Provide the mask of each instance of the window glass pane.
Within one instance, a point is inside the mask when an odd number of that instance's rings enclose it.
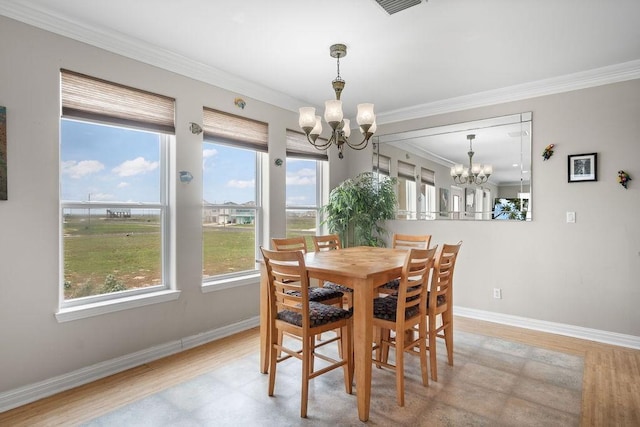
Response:
[[[61,124],[61,200],[66,201],[79,201],[160,202],[161,192],[160,135],[156,133],[62,119]]]
[[[64,299],[72,299],[146,287],[162,284],[161,221],[161,209],[143,209],[112,207],[111,208],[63,209],[64,285]]]
[[[300,159],[288,157],[286,163],[286,203],[287,207],[298,206],[317,206],[317,197],[316,193],[317,187],[317,160],[312,160]]]
[[[210,142],[203,142],[203,278],[255,270],[256,248],[256,228],[257,206],[256,175],[257,155],[256,151]]]

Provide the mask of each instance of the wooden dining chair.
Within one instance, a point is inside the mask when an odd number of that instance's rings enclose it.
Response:
[[[339,289],[325,288],[321,286],[319,287],[312,287],[309,292],[309,297],[311,301],[320,302],[331,305],[342,306],[343,294]],[[307,248],[306,241],[304,236],[295,236],[297,237],[285,238],[272,238],[272,247],[277,251],[288,251],[297,250],[305,254],[307,253]]]
[[[435,258],[436,248],[430,249],[410,249],[406,257],[399,283],[397,295],[375,298],[373,302],[373,321],[375,342],[373,348],[375,352],[373,362],[376,366],[389,368],[395,370],[397,404],[404,407],[404,353],[410,353],[417,354],[420,358],[420,362],[423,386],[427,386],[428,382],[426,344],[427,334],[426,300],[430,274]],[[390,364],[388,356],[390,347],[395,348],[395,364]],[[418,330],[418,334],[410,334],[406,331]],[[395,337],[390,333],[395,331]]]
[[[436,338],[443,338],[446,346],[448,364],[453,367],[453,283],[454,271],[458,254],[462,244],[462,240],[456,244],[444,244],[437,253],[435,261],[426,303],[427,319],[427,332],[428,340],[427,349],[429,353],[430,361],[431,379],[437,382],[437,369]]]
[[[394,233],[392,241],[392,248],[399,249],[410,249],[414,248],[425,249],[429,248],[432,235],[418,235],[402,234]],[[394,279],[378,288],[378,293],[381,295],[390,294],[394,294],[398,291],[399,279]]]
[[[313,245],[316,252],[341,249],[342,247],[339,235],[335,234],[330,234],[328,235],[312,236]],[[319,285],[322,287],[335,290],[341,292],[343,295],[343,305],[348,308],[353,307],[353,289],[330,281],[324,281]]]
[[[353,370],[352,331],[352,311],[309,300],[309,278],[302,251],[271,251],[261,247],[267,274],[269,298],[269,376],[268,395],[274,396],[277,363],[293,357],[302,361],[301,410],[301,417],[307,417],[309,380],[339,367],[343,367],[345,389],[348,394],[352,393]],[[316,350],[332,342],[339,342],[341,355],[338,360]],[[318,334],[340,328],[340,333],[334,338],[317,344],[314,337]],[[299,341],[280,342],[278,338],[282,332],[299,337],[303,349],[291,348],[290,342],[300,345]],[[319,369],[314,369],[316,358],[324,360],[324,366]]]

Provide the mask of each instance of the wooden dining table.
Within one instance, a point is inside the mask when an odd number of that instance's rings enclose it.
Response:
[[[395,249],[375,247],[352,247],[332,251],[310,252],[305,255],[305,262],[310,278],[334,282],[353,289],[353,329],[355,372],[355,384],[359,419],[365,422],[369,419],[371,386],[373,328],[372,324],[373,310],[373,300],[376,288],[401,275],[401,271],[407,252],[403,249]],[[265,265],[261,267],[260,304],[260,371],[267,374],[269,365],[269,340],[268,321],[269,315],[268,288]]]

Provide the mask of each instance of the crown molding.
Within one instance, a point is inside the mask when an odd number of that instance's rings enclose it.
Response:
[[[27,3],[19,4],[0,0],[0,14],[27,24],[130,58],[188,77],[294,112],[303,104],[301,100],[240,78],[213,67],[142,41],[111,32],[107,33],[97,28],[87,26],[81,22],[69,20],[53,13],[35,7]],[[640,59],[627,62],[536,81],[418,105],[402,109],[378,113],[377,118],[378,124],[390,123],[515,101],[576,90],[640,78]]]
[[[481,107],[577,90],[640,78],[640,59],[627,62],[575,73],[497,89],[448,99],[377,114],[376,118],[381,123],[390,123]]]

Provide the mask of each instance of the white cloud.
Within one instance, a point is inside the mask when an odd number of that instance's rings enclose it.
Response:
[[[287,197],[287,204],[290,205],[298,205],[303,204],[300,202],[307,202],[307,197],[305,196],[294,196],[290,197]]]
[[[255,187],[255,179],[254,179],[246,181],[242,180],[231,180],[227,182],[227,187],[244,189],[245,188],[250,188]]]
[[[105,193],[91,193],[91,200],[94,201],[108,201],[115,200],[115,196],[111,194]]]
[[[286,180],[286,185],[300,186],[303,185],[315,185],[316,181],[316,170],[308,168],[305,168],[293,173],[287,173]]]
[[[203,157],[204,159],[212,157],[216,155],[217,155],[218,151],[215,149],[206,149],[204,150],[203,151]]]
[[[130,184],[126,182],[120,182],[117,186],[117,188],[125,188],[129,186],[130,186]]]
[[[153,162],[145,160],[143,157],[138,157],[132,160],[128,160],[124,162],[118,166],[112,169],[112,171],[122,177],[131,176],[142,174],[152,171],[158,168],[160,162]]]
[[[66,161],[62,163],[62,174],[70,176],[71,178],[78,179],[90,174],[96,173],[104,169],[105,165],[96,160],[83,160],[78,162],[74,161]]]

